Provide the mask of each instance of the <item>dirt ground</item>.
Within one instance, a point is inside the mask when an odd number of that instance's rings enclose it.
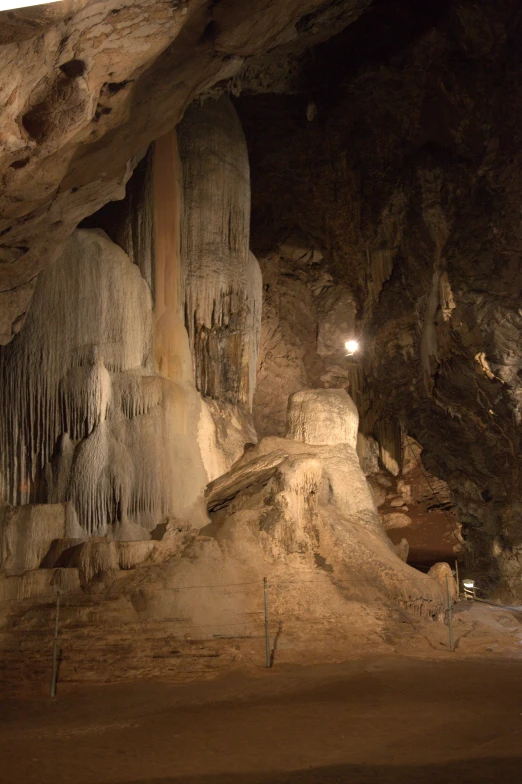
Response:
[[[336,782],[392,784],[477,784],[488,782],[514,783],[522,781],[522,648],[501,653],[484,651],[480,656],[446,651],[432,657],[376,656],[334,664],[310,666],[284,665],[224,676],[208,682],[178,684],[150,681],[88,687],[64,684],[55,700],[43,697],[0,701],[0,782],[7,784],[259,784],[332,784]]]

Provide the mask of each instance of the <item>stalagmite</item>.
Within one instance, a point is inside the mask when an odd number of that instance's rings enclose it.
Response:
[[[334,389],[306,389],[289,396],[288,413],[287,438],[299,440],[309,444],[317,444],[330,445],[345,443],[355,448],[357,441],[357,436],[359,417],[356,406],[344,390]]]
[[[331,573],[348,592],[357,591],[360,596],[388,597],[418,615],[437,616],[445,603],[439,581],[429,578],[406,565],[404,547],[400,558],[381,525],[370,488],[361,469],[355,449],[358,415],[355,405],[343,389],[317,390],[303,390],[291,396],[288,408],[287,439],[267,437],[235,464],[230,472],[207,487],[208,510],[222,527],[224,537],[229,537],[236,526],[248,520],[249,532],[258,527],[260,544],[266,558],[280,564],[288,562],[289,557],[300,557],[299,566],[309,568],[310,562],[328,564]]]

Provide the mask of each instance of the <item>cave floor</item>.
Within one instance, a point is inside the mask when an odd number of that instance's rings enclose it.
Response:
[[[461,657],[447,652],[431,658],[377,656],[336,664],[310,666],[282,665],[271,670],[232,674],[207,682],[178,684],[150,681],[89,687],[64,685],[54,701],[44,697],[0,702],[0,782],[24,784],[146,784],[265,784],[329,784],[335,782],[395,784],[470,784],[519,782],[522,757],[522,654]]]

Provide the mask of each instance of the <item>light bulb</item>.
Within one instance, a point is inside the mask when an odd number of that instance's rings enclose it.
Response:
[[[62,1],[60,0],[0,0],[0,12],[8,10],[12,10],[40,5],[44,5],[52,3]]]
[[[353,354],[354,353],[358,350],[359,346],[358,342],[355,340],[350,340],[345,343],[345,347],[349,353],[349,354]]]

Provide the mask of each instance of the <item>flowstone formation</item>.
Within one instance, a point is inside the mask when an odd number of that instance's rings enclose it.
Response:
[[[347,647],[397,644],[402,636],[399,626],[404,610],[421,619],[438,618],[445,608],[447,578],[455,595],[448,564],[437,565],[427,576],[402,563],[385,533],[355,451],[358,414],[345,390],[303,390],[289,400],[288,438],[268,437],[244,454],[229,472],[208,485],[205,498],[210,522],[199,531],[188,521],[170,518],[151,540],[126,542],[99,537],[82,542],[58,538],[46,543],[43,531],[57,537],[65,526],[63,506],[33,507],[34,512],[17,518],[13,511],[3,518],[2,536],[10,551],[4,563],[12,576],[0,580],[0,598],[12,601],[3,621],[8,634],[11,623],[29,636],[43,624],[36,605],[13,600],[52,595],[52,586],[43,591],[42,579],[50,577],[65,595],[62,602],[70,627],[105,649],[115,634],[118,640],[133,638],[128,650],[154,647],[151,637],[168,638],[179,663],[186,654],[184,645],[205,645],[228,638],[228,650],[241,660],[256,659],[262,624],[262,585],[265,577],[269,586],[272,635],[281,640],[290,660],[305,650],[307,656],[323,657],[325,644],[342,656]],[[22,562],[24,547],[15,535],[21,526],[31,535],[33,561]],[[49,546],[39,570],[25,571],[45,549]],[[93,663],[84,651],[82,660],[87,677],[91,677]],[[54,528],[46,527],[44,508],[54,517]],[[99,640],[91,627],[94,616]],[[318,635],[310,641],[310,629]]]
[[[152,305],[149,290],[138,269],[119,248],[99,230],[79,230],[72,235],[58,259],[40,276],[25,327],[0,357],[2,428],[1,469],[1,497],[12,504],[71,502],[67,537],[110,534],[123,539],[143,539],[168,513],[205,520],[197,506],[207,479],[196,440],[201,406],[197,392],[187,384],[175,383],[155,374],[153,356]],[[176,468],[182,463],[188,468],[181,474]]]
[[[1,195],[0,220],[0,598],[6,601],[5,628],[39,629],[41,609],[59,587],[85,650],[95,617],[102,648],[113,625],[134,651],[152,629],[162,640],[168,627],[177,653],[186,635],[259,639],[261,581],[267,577],[275,617],[288,641],[305,640],[309,622],[343,640],[383,641],[398,616],[439,617],[454,587],[449,565],[436,565],[428,576],[409,567],[408,528],[438,513],[452,537],[442,557],[459,556],[484,590],[513,598],[521,593],[520,454],[519,169],[520,10],[515,0],[446,0],[441,4],[360,0],[221,0],[66,0],[65,4],[0,16]],[[347,356],[345,342],[355,340],[361,351]]]
[[[179,153],[183,168],[183,214],[181,251],[184,261],[185,319],[194,361],[195,384],[204,396],[251,408],[255,386],[261,312],[261,274],[256,260],[249,250],[250,228],[250,171],[244,134],[236,112],[227,98],[190,108],[178,129]]]
[[[202,494],[206,483],[224,472],[256,437],[251,418],[261,310],[261,278],[257,263],[249,249],[250,192],[248,158],[239,120],[227,98],[192,107],[178,134],[183,141],[179,156],[176,132],[170,133],[147,154],[119,212],[94,216],[91,225],[106,225],[128,254],[99,228],[76,229],[52,264],[39,276],[29,313],[18,336],[0,352],[0,500],[13,506],[34,503],[67,504],[66,538],[102,536],[123,540],[147,540],[168,517],[189,519],[194,527],[207,523]],[[179,205],[185,203],[187,213],[183,219]]]

